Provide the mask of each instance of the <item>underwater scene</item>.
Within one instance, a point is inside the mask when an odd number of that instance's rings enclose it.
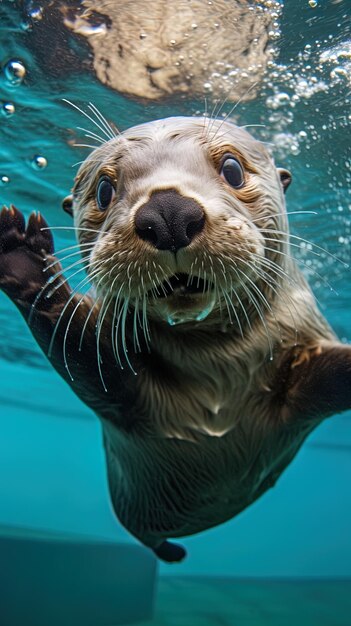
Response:
[[[349,626],[351,622],[351,104],[351,9],[349,0],[109,0],[0,0],[0,562],[0,626],[125,626]]]

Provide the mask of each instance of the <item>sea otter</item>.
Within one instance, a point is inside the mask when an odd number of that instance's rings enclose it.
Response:
[[[136,537],[165,561],[180,561],[186,550],[169,539],[196,533],[231,519],[274,485],[311,431],[326,417],[351,407],[351,346],[341,344],[318,309],[313,295],[290,253],[284,194],[291,180],[290,172],[277,168],[267,150],[244,129],[223,120],[175,117],[139,125],[117,135],[103,125],[108,138],[81,164],[71,196],[64,201],[64,208],[73,215],[79,244],[75,252],[67,251],[83,277],[75,291],[71,290],[54,253],[52,234],[41,214],[31,214],[27,226],[20,210],[3,208],[0,217],[0,286],[21,312],[41,348],[64,379],[101,420],[111,498],[118,519]],[[89,281],[93,287],[85,296],[77,291]]]

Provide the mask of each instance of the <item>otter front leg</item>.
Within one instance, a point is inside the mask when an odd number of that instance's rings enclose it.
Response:
[[[89,298],[73,292],[63,277],[60,264],[53,255],[53,239],[45,221],[40,214],[30,216],[27,227],[23,215],[15,208],[3,209],[0,214],[0,287],[16,305],[27,322],[32,333],[43,351],[57,370],[84,402],[99,414],[99,407],[104,406],[104,417],[115,419],[119,397],[122,393],[121,374],[105,341],[101,357],[111,364],[103,376],[97,354],[96,343],[96,325],[99,309]]]
[[[298,354],[294,354],[287,359],[280,373],[286,382],[283,416],[290,421],[290,417],[323,419],[334,414],[351,408],[351,345],[345,345],[337,343],[325,342],[312,349],[306,349]]]

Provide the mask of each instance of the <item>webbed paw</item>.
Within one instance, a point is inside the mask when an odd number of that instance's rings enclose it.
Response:
[[[9,209],[5,207],[1,210],[0,217],[0,287],[13,299],[29,299],[29,294],[35,294],[45,283],[47,278],[43,273],[44,263],[47,256],[52,256],[54,250],[53,239],[46,222],[40,213],[31,213],[26,227],[23,214],[12,205]]]

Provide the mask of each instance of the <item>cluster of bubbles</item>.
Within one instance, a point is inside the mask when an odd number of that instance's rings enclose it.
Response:
[[[349,41],[332,45],[332,36],[322,41],[318,40],[312,43],[306,44],[295,60],[288,65],[282,65],[272,62],[264,82],[267,95],[265,101],[270,129],[275,132],[273,140],[281,154],[299,155],[301,141],[308,150],[311,142],[317,139],[317,132],[313,124],[306,124],[302,129],[292,133],[289,128],[295,120],[294,109],[309,104],[309,111],[313,110],[317,116],[320,112],[319,105],[315,106],[311,101],[315,97],[320,104],[321,97],[330,94],[343,94],[334,100],[347,104],[349,94],[347,93],[351,86],[351,42]],[[327,125],[322,125],[318,132],[334,129],[343,125],[347,126],[351,121],[350,108],[345,114],[345,107],[340,116],[330,116]]]
[[[224,61],[217,61],[217,70],[211,73],[207,78],[203,85],[205,93],[214,94],[218,94],[220,90],[229,93],[235,90],[236,85],[240,84],[248,84],[250,81],[255,82],[257,76],[262,73],[266,59],[272,63],[279,53],[278,45],[281,37],[281,27],[280,22],[283,6],[282,0],[256,0],[254,4],[247,7],[247,11],[253,13],[256,25],[262,20],[262,29],[266,29],[264,25],[269,24],[269,29],[267,33],[268,43],[264,52],[265,59],[262,58],[256,62],[242,69]],[[257,48],[262,57],[261,42],[258,36],[252,40],[252,46]],[[224,26],[217,22],[212,25],[217,29]],[[223,32],[223,37],[228,37],[228,33]],[[198,27],[195,23],[192,27]],[[232,31],[229,35],[233,36]],[[229,18],[229,24],[232,18]],[[207,42],[202,45],[206,46]]]
[[[26,67],[23,61],[19,59],[13,58],[6,61],[3,65],[1,75],[1,79],[5,82],[5,86],[11,89],[15,89],[22,85],[25,80],[27,73]],[[15,103],[9,100],[0,101],[0,117],[8,119],[15,115],[16,109]],[[31,166],[38,171],[45,169],[48,164],[46,157],[36,153],[32,158],[28,159]],[[6,174],[0,172],[0,186],[4,186],[10,184],[10,177]]]

